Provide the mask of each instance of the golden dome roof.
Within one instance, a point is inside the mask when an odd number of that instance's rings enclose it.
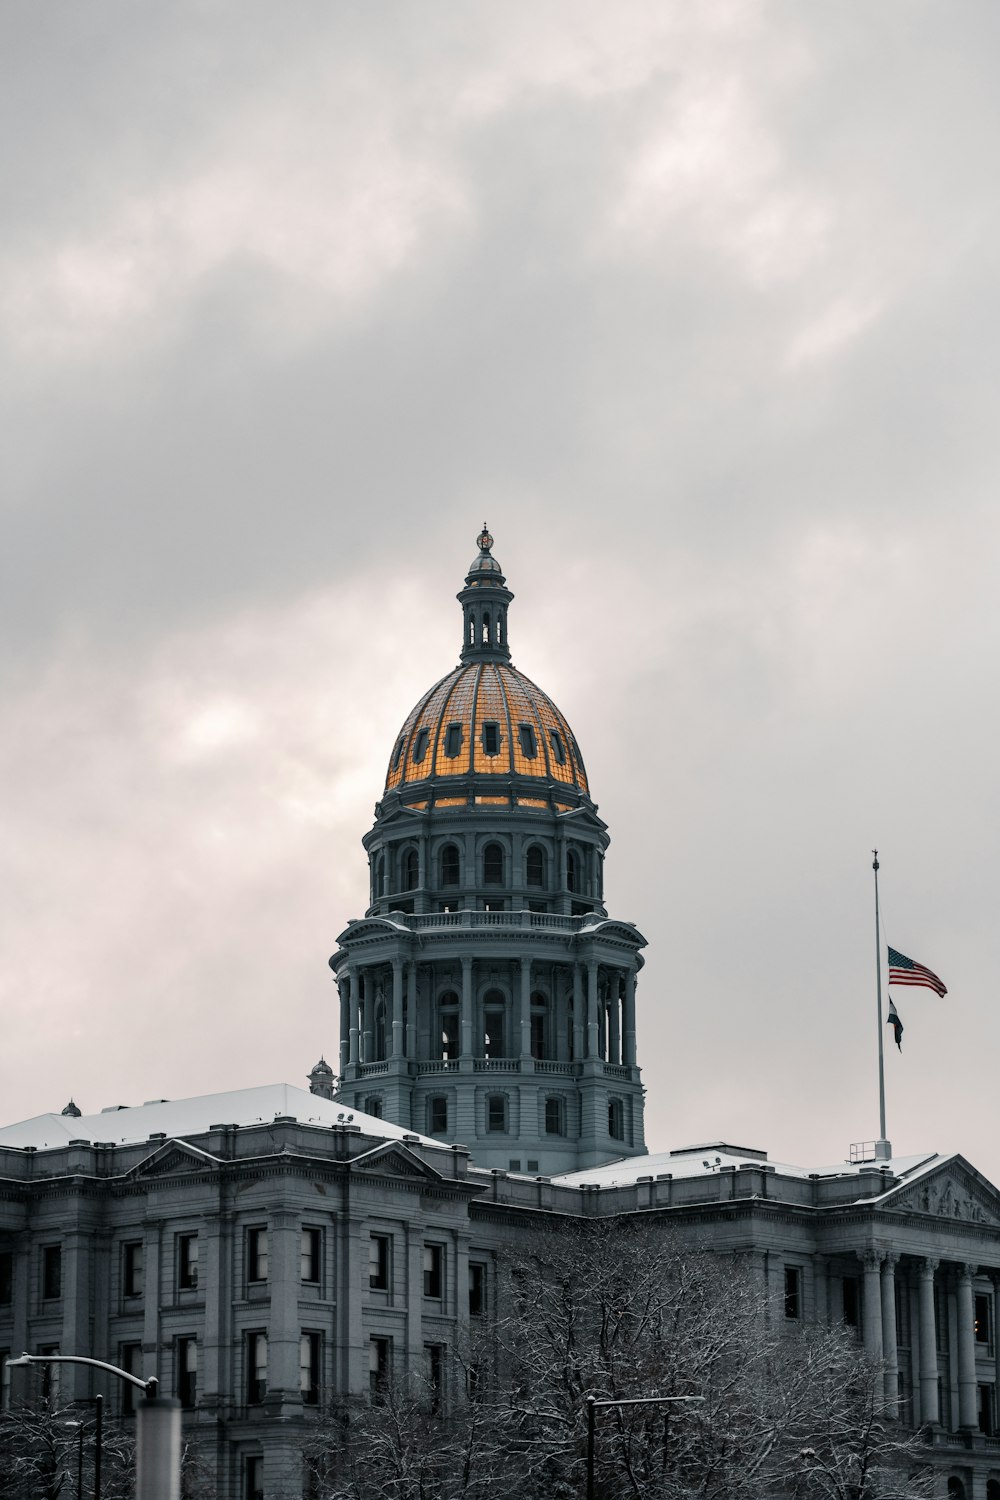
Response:
[[[590,795],[582,757],[570,726],[550,697],[506,661],[491,660],[464,663],[430,689],[409,714],[394,744],[385,785],[386,794],[434,779],[438,802],[447,780],[476,777],[476,792],[488,790],[479,784],[479,778],[525,778]],[[545,786],[534,787],[536,797]],[[497,799],[508,803],[509,794]]]
[[[384,793],[400,793],[409,805],[420,808],[475,803],[567,810],[590,795],[581,753],[568,723],[549,697],[511,664],[507,635],[507,606],[514,597],[492,552],[493,540],[485,523],[476,543],[479,548],[458,598],[463,607],[461,664],[426,693],[410,713],[396,739],[389,764]]]

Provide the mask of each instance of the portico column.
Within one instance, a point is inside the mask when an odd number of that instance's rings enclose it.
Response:
[[[574,1061],[579,1062],[584,1054],[584,998],[581,965],[576,961],[572,967],[573,999],[573,1037],[572,1048]]]
[[[896,1328],[895,1287],[895,1269],[900,1256],[889,1253],[884,1258],[881,1277],[881,1307],[885,1397],[890,1413],[895,1414],[898,1406],[898,1366]]]
[[[975,1265],[964,1264],[960,1267],[957,1285],[958,1372],[960,1428],[969,1431],[978,1430],[977,1390],[975,1355],[974,1305],[973,1299],[972,1280],[978,1269]]]
[[[353,971],[348,970],[347,985],[349,1020],[349,1064],[356,1067],[359,1062],[359,1041],[360,1037],[359,1022],[359,1005],[360,975]]]
[[[416,963],[411,960],[407,966],[406,1030],[406,1055],[410,1058],[415,1058],[417,1049],[416,1036],[416,1010],[417,1006]]]
[[[472,980],[473,960],[471,956],[463,956],[461,960],[462,968],[462,987],[460,1029],[460,1057],[469,1059],[473,1054],[473,984]]]
[[[620,975],[618,969],[612,969],[609,974],[608,1002],[609,1006],[609,1061],[614,1064],[621,1064],[621,1023],[620,1000]]]
[[[520,964],[520,1055],[522,1059],[531,1056],[531,1015],[530,1004],[531,982],[531,958],[522,956]]]
[[[624,1046],[623,1061],[626,1066],[634,1067],[636,1062],[635,1005],[636,976],[634,971],[630,970],[626,973],[623,1006],[623,1042]]]
[[[919,1369],[922,1424],[939,1424],[940,1420],[934,1286],[934,1276],[939,1263],[936,1259],[927,1258],[920,1264],[919,1277]]]
[[[393,985],[391,1057],[402,1058],[404,1050],[403,983],[403,960],[399,957],[392,959]]]
[[[816,1253],[813,1258],[814,1310],[814,1321],[819,1324],[826,1324],[829,1320],[828,1297],[828,1260],[825,1255]]]
[[[587,1005],[587,1056],[595,1059],[598,1055],[598,965],[596,959],[589,959],[587,965],[588,988]]]
[[[338,987],[340,1007],[340,1046],[339,1050],[340,1062],[339,1074],[343,1075],[350,1060],[350,979],[349,972],[338,979]]]
[[[1000,1423],[1000,1326],[997,1315],[1000,1310],[998,1303],[998,1291],[1000,1291],[1000,1275],[995,1271],[991,1271],[990,1278],[993,1287],[992,1306],[992,1338],[994,1350],[995,1378],[995,1400],[994,1423]],[[997,1429],[995,1425],[994,1436]]]
[[[863,1300],[863,1338],[865,1349],[876,1358],[882,1358],[882,1325],[880,1271],[882,1253],[872,1249],[859,1253],[863,1268],[864,1283]]]

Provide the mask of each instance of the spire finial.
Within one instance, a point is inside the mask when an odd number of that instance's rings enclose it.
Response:
[[[489,552],[492,547],[494,539],[489,532],[487,523],[484,521],[482,531],[477,539],[477,544],[482,552]]]

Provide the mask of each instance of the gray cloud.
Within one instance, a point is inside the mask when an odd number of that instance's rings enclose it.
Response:
[[[652,942],[641,992],[652,1139],[750,1136],[779,1155],[831,1159],[875,1130],[869,846],[882,843],[888,935],[945,975],[948,1001],[906,997],[906,1055],[892,1058],[890,1122],[904,1147],[958,1146],[995,1175],[988,1096],[968,1087],[970,1038],[985,1057],[999,1040],[988,995],[992,926],[997,548],[995,472],[995,8],[885,2],[860,23],[850,8],[736,5],[342,5],[8,6],[1,23],[4,227],[0,264],[0,398],[4,402],[3,785],[4,1116],[15,1119],[81,1095],[86,1106],[301,1075],[337,1035],[324,958],[365,898],[361,844],[397,723],[457,650],[457,589],[485,514],[514,589],[514,659],[553,694],[577,729],[612,836],[611,898]]]

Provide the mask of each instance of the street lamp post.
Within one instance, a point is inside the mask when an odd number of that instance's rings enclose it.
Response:
[[[136,1409],[136,1500],[180,1500],[180,1402],[172,1397],[159,1397],[157,1377],[144,1379],[109,1363],[89,1357],[72,1355],[31,1355],[24,1352],[20,1357],[7,1361],[7,1368],[25,1367],[37,1364],[70,1363],[100,1369],[142,1390],[145,1397]],[[96,1487],[100,1485],[100,1462],[98,1458],[95,1477]]]
[[[94,1474],[94,1500],[101,1500],[102,1435],[103,1429],[103,1395],[99,1394],[93,1397],[77,1398],[72,1405],[93,1405],[95,1409],[95,1451]],[[77,1491],[79,1500],[83,1500],[82,1483],[83,1451],[83,1428],[81,1424]]]
[[[587,1411],[587,1483],[586,1494],[587,1500],[595,1500],[595,1451],[596,1413],[597,1409],[632,1407],[636,1406],[702,1402],[705,1398],[701,1396],[685,1396],[636,1398],[616,1400],[612,1399],[599,1399],[589,1395],[586,1399]]]

